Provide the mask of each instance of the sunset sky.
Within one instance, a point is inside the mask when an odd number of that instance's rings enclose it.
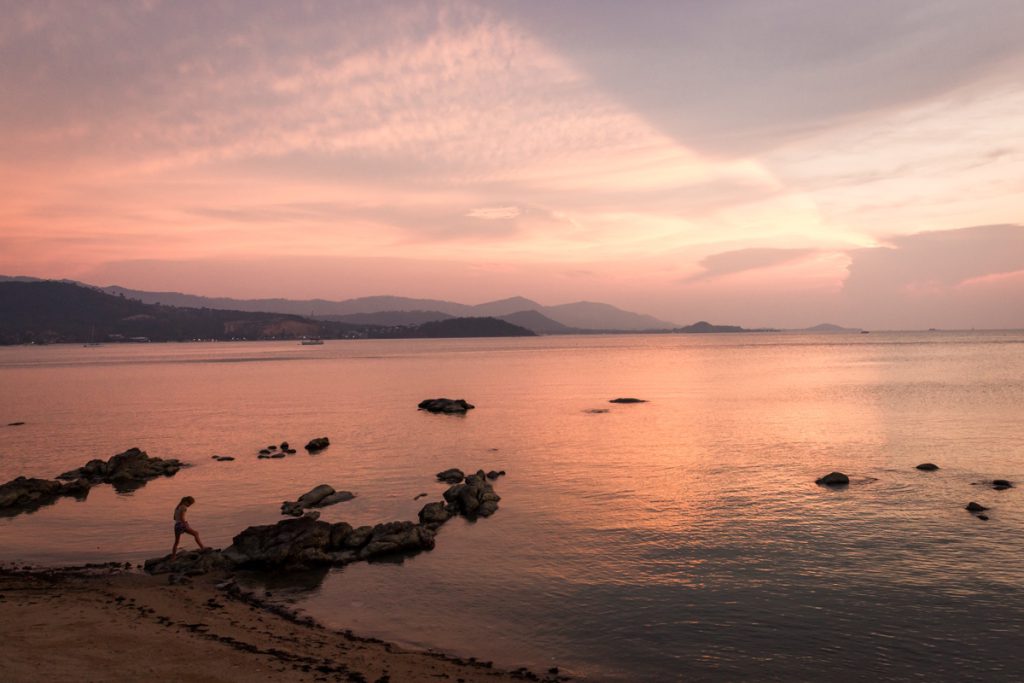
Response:
[[[874,328],[1024,327],[1024,1],[901,2],[796,0],[616,2],[602,0],[443,2],[20,2],[0,0],[0,274],[76,279],[95,284],[220,296],[344,299],[381,293],[477,303],[520,294],[546,304],[596,300],[684,324],[700,319],[750,326],[802,326],[825,322]]]

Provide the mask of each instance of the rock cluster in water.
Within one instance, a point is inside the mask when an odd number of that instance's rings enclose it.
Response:
[[[356,495],[348,491],[337,491],[332,487],[326,484],[320,484],[301,496],[295,501],[286,501],[282,503],[281,513],[297,517],[302,516],[307,509],[324,507],[353,499]]]
[[[176,459],[164,459],[149,456],[138,448],[131,448],[104,461],[100,459],[91,460],[81,467],[62,473],[54,480],[19,477],[0,486],[0,514],[13,515],[34,510],[54,502],[64,496],[86,497],[92,486],[102,483],[112,484],[120,493],[141,487],[150,479],[162,476],[172,476],[185,465]]]
[[[427,503],[420,511],[417,521],[397,521],[368,526],[354,527],[347,522],[329,523],[305,516],[272,524],[249,527],[234,537],[231,545],[227,549],[180,553],[174,558],[168,556],[146,560],[145,571],[155,574],[168,573],[194,575],[217,569],[249,568],[268,569],[290,569],[326,565],[342,565],[399,553],[414,553],[434,548],[436,531],[450,519],[460,515],[472,518],[489,516],[497,510],[499,498],[482,469],[461,483],[453,484],[444,494],[445,501]],[[316,487],[314,497],[330,487]]]
[[[461,413],[463,414],[476,407],[463,399],[435,398],[437,399],[425,399],[418,404],[419,409],[434,413],[457,414]]]

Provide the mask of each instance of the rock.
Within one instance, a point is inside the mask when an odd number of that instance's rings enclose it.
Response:
[[[476,407],[462,399],[435,398],[437,399],[425,399],[418,404],[419,409],[434,413],[457,414],[463,414]]]
[[[148,480],[162,476],[174,476],[184,465],[176,459],[164,459],[149,456],[138,448],[131,448],[124,452],[113,456],[105,462],[98,459],[91,460],[82,467],[58,475],[59,480],[85,479],[94,484],[103,482],[112,484],[120,491],[129,490],[140,487]]]
[[[990,509],[976,502],[972,501],[965,506],[965,509],[971,512],[981,512]]]
[[[487,479],[491,480],[495,480],[501,476],[503,476],[506,474],[504,470],[499,471],[491,470],[486,475]]]
[[[287,454],[294,454],[297,452],[296,449],[289,448],[284,450]]]
[[[398,552],[407,552],[433,549],[434,545],[434,534],[432,530],[409,521],[379,524],[374,526],[365,546],[358,553],[359,559],[369,559]]]
[[[270,457],[269,455],[265,454],[260,454],[256,457],[259,459],[269,459]]]
[[[984,514],[980,514],[976,515],[977,519],[985,521],[986,521],[990,520],[988,516]]]
[[[219,462],[223,462],[234,461],[235,459],[234,457],[230,456],[214,456],[214,459]]]
[[[429,494],[425,492],[416,495],[413,499],[415,501],[420,499],[420,498],[428,496]]]
[[[992,485],[993,489],[998,490],[1003,490],[1013,488],[1013,484],[1009,481],[1004,479],[997,479],[992,481]]]
[[[295,519],[282,521],[276,524],[249,527],[234,537],[232,545],[222,552],[236,565],[253,565],[271,567],[320,563],[329,559],[320,555],[328,548],[331,536],[331,525],[321,521],[302,517]]]
[[[442,481],[449,484],[456,484],[462,482],[465,476],[465,474],[459,468],[451,468],[438,473],[437,473],[436,477],[438,481]]]
[[[305,449],[311,453],[320,451],[326,449],[330,444],[328,437],[323,437],[315,438],[306,443]]]
[[[194,576],[217,570],[230,569],[234,564],[218,549],[207,548],[199,551],[180,551],[174,559],[169,555],[158,558],[147,559],[143,567],[148,574],[185,574]]]
[[[353,531],[353,527],[344,521],[331,525],[329,543],[329,547],[333,550],[342,549],[345,541]]]
[[[262,449],[259,451],[259,455],[269,455],[270,453],[271,452],[267,449]]]
[[[592,414],[602,414],[609,413],[611,410],[602,408],[603,409],[589,409],[584,411],[585,413]]]
[[[934,471],[940,469],[939,466],[932,463],[923,463],[916,466],[916,469],[924,471]]]
[[[8,426],[21,426],[27,424],[23,421],[14,421],[16,422],[11,422],[6,425]]]
[[[302,516],[305,518],[316,520],[320,518],[321,512],[313,510],[305,511]]]
[[[280,452],[276,452],[271,454],[268,456],[270,459],[281,459],[287,456],[285,455],[287,454]]]
[[[8,516],[32,511],[55,502],[59,498],[65,496],[85,497],[92,486],[87,479],[81,478],[68,482],[35,478],[18,477],[0,486],[0,513]]]
[[[281,450],[286,451],[289,449],[289,444],[287,441],[283,441],[279,446]]]
[[[438,502],[433,502],[425,505],[420,511],[418,515],[421,524],[434,525],[439,526],[450,519],[452,515],[447,509],[444,503]]]
[[[849,478],[846,474],[839,472],[832,472],[816,480],[816,483],[820,485],[834,486],[849,485]]]
[[[270,445],[265,448],[265,450],[272,452],[278,450],[278,446],[276,445]]]
[[[298,516],[302,515],[305,509],[316,507],[322,507],[353,499],[356,495],[347,491],[336,492],[330,485],[322,484],[299,497],[297,501],[282,503],[281,510],[283,514]]]
[[[648,402],[647,400],[628,397],[624,398],[616,398],[609,401],[610,403],[623,404],[630,404],[643,403]]]
[[[467,476],[464,483],[454,485],[444,492],[444,497],[451,507],[451,511],[472,518],[479,516],[486,517],[494,513],[497,509],[497,504],[500,499],[487,479],[483,471],[479,470],[476,474]]]

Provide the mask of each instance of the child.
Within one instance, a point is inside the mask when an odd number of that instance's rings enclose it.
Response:
[[[172,559],[176,557],[176,553],[179,543],[181,535],[185,533],[192,535],[198,544],[200,549],[205,549],[197,532],[191,528],[185,518],[185,514],[188,508],[194,504],[195,500],[192,496],[187,496],[182,498],[174,511],[174,529],[175,539],[171,555]]]

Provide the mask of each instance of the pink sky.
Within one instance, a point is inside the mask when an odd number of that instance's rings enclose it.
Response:
[[[90,283],[221,296],[343,299],[381,293],[473,303],[520,294],[546,304],[595,299],[683,324],[700,319],[751,326],[804,326],[826,321],[861,327],[1024,327],[1024,44],[1018,36],[1024,13],[1020,2],[621,2],[569,0],[544,3],[486,2],[371,3],[5,2],[0,39],[0,274],[79,279]]]

